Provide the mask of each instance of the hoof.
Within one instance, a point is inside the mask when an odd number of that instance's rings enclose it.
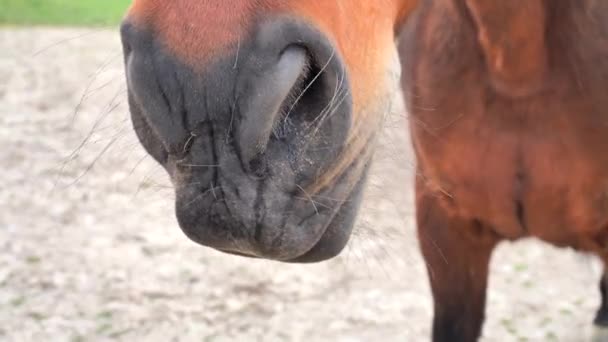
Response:
[[[608,327],[606,326],[602,326],[594,325],[593,330],[593,334],[591,340],[593,342],[608,342]]]

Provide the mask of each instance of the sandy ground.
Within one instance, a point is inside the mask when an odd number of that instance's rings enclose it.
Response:
[[[125,102],[121,55],[116,32],[48,29],[24,30],[0,30],[0,267],[0,341],[428,341],[431,312],[431,299],[422,260],[418,253],[412,218],[412,160],[402,112],[390,116],[355,234],[347,250],[336,260],[316,265],[287,265],[228,256],[194,245],[181,234],[173,215],[173,195],[163,170],[146,157],[130,130]],[[596,285],[601,268],[594,259],[531,241],[502,245],[493,258],[484,341],[587,341],[592,319],[599,300]]]

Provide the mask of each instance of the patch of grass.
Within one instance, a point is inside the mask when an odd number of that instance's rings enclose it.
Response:
[[[551,323],[553,322],[551,321],[553,321],[551,317],[546,317],[540,322],[540,326],[543,327],[545,327]]]
[[[43,314],[38,312],[31,312],[27,314],[27,318],[28,317],[36,321],[41,321],[46,319],[48,317]]]
[[[546,341],[558,341],[558,339],[557,335],[553,332],[552,333],[551,331],[546,334]]]
[[[513,335],[517,335],[517,332],[514,326],[514,322],[509,319],[502,319],[501,321],[501,325],[506,329],[509,334]]]
[[[112,332],[113,333],[108,334],[108,337],[115,340],[128,333],[132,331],[132,329],[130,328],[126,328],[121,330],[120,330]]]
[[[80,335],[76,335],[74,336],[69,340],[72,342],[84,342],[86,341],[85,337],[84,337]]]
[[[21,297],[14,298],[14,299],[10,301],[10,303],[13,307],[17,307],[21,306],[26,302],[26,298],[23,296],[19,296]]]
[[[527,281],[523,282],[522,286],[525,288],[532,288],[534,286],[534,282],[533,282],[530,280],[525,280]]]
[[[0,25],[48,25],[71,26],[106,26],[118,24],[123,16],[131,1],[129,0],[0,0]]]
[[[111,319],[113,315],[114,314],[110,311],[104,310],[106,311],[102,311],[96,315],[98,319],[106,320]]]
[[[519,263],[515,265],[514,266],[514,270],[517,272],[523,272],[527,270],[528,269],[528,265],[524,263]]]
[[[26,262],[29,264],[36,264],[41,262],[41,258],[37,256],[30,256],[26,257]]]

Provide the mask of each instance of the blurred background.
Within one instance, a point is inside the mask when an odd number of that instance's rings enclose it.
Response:
[[[315,265],[289,265],[229,256],[192,244],[181,232],[173,215],[173,192],[164,171],[145,154],[132,132],[127,109],[121,51],[117,27],[129,0],[0,0],[0,241],[0,341],[430,341],[431,299],[424,264],[418,253],[413,222],[412,181],[414,163],[407,134],[407,119],[401,105],[389,114],[354,236],[345,252],[335,260]],[[493,258],[484,341],[586,341],[599,300],[597,285],[601,268],[594,259],[566,250],[558,250],[533,241],[502,245]]]

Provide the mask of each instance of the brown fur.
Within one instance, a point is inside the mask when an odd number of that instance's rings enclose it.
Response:
[[[482,318],[478,313],[464,316],[458,312],[478,297],[478,309],[483,307],[488,249],[482,246],[473,232],[483,230],[482,236],[494,236],[497,241],[532,236],[559,246],[567,246],[596,254],[607,261],[606,236],[608,220],[608,103],[602,89],[608,89],[608,25],[608,7],[596,1],[525,1],[439,0],[425,2],[413,33],[403,48],[404,84],[411,113],[417,123],[411,127],[419,165],[418,209],[435,206],[435,218],[427,221],[419,217],[420,241],[429,267],[436,303],[449,303],[456,308],[448,316],[436,307],[434,335],[437,341],[453,341],[444,334],[451,332],[454,341],[473,341],[480,333]],[[450,270],[433,280],[433,269],[445,267],[442,262],[450,264]],[[478,288],[461,289],[453,284],[475,280]],[[443,232],[436,226],[440,216],[443,221]],[[426,247],[430,240],[435,242],[435,250]],[[437,253],[445,253],[447,260],[439,260]]]
[[[445,196],[444,207],[454,215],[479,219],[491,225],[501,236],[511,239],[532,235],[559,245],[568,245],[600,252],[602,247],[593,248],[592,240],[603,231],[608,220],[606,193],[608,174],[608,158],[604,152],[608,147],[608,115],[605,97],[597,90],[608,87],[608,80],[601,78],[602,63],[594,67],[582,64],[587,60],[600,60],[607,51],[599,39],[596,44],[590,38],[579,36],[579,28],[586,25],[582,5],[552,6],[547,39],[539,46],[547,44],[551,63],[540,63],[536,70],[549,70],[541,83],[535,76],[526,82],[518,81],[525,89],[533,82],[538,91],[525,97],[515,96],[510,89],[495,85],[493,79],[498,71],[483,61],[492,59],[483,38],[479,46],[475,38],[475,27],[457,7],[448,11],[430,8],[420,23],[419,59],[406,61],[406,67],[413,67],[412,114],[424,124],[412,126],[420,167],[430,190]],[[522,72],[519,66],[530,60],[513,53],[512,60],[504,60],[503,78],[525,80],[519,75],[535,75],[532,71]],[[518,41],[522,35],[516,32],[514,39],[500,38],[501,41]],[[457,27],[449,34],[443,25]],[[458,56],[445,61],[442,55]],[[518,217],[518,205],[524,212]],[[532,34],[527,38],[536,41],[536,36]],[[524,46],[540,44],[523,42]],[[530,24],[535,26],[537,21],[531,19]],[[496,29],[504,34],[509,31]],[[417,108],[433,108],[428,111]],[[539,59],[531,58],[533,64]]]

